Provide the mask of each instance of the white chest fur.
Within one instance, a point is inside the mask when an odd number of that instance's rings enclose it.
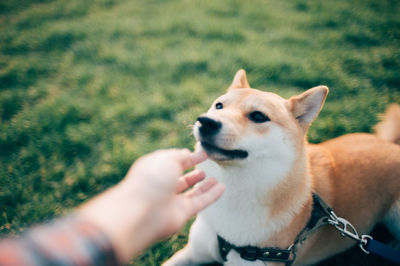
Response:
[[[278,162],[274,160],[258,162],[246,162],[245,165],[236,166],[222,167],[214,162],[208,160],[200,165],[199,168],[205,171],[207,176],[214,177],[226,185],[226,190],[223,196],[214,204],[199,214],[209,226],[228,241],[237,245],[260,245],[285,226],[290,222],[292,218],[289,214],[276,216],[272,219],[270,213],[271,210],[267,203],[268,194],[288,173],[288,165],[291,165],[294,156],[286,156],[286,160]]]

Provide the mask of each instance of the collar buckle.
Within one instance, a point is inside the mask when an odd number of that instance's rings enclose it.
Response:
[[[240,257],[241,255],[241,259],[242,258],[249,261],[253,261],[257,260],[258,256],[258,249],[255,247],[251,246],[247,246],[243,248],[241,248]]]

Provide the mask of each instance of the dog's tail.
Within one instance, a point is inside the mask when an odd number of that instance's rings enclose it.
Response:
[[[382,139],[391,142],[395,143],[400,145],[400,105],[396,104],[392,104],[381,117],[381,122],[378,123],[374,128],[377,136]]]

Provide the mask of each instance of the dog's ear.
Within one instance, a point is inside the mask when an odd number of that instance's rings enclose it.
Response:
[[[294,117],[298,120],[300,124],[304,126],[308,126],[318,115],[321,109],[329,91],[328,87],[324,86],[319,86],[312,88],[297,96],[294,96],[289,99],[289,103]]]
[[[245,70],[241,69],[236,72],[238,73],[236,73],[232,83],[229,88],[229,90],[233,89],[244,88],[250,88],[250,86],[247,80],[246,74]]]

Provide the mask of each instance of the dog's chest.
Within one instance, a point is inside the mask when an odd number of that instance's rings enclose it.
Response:
[[[226,193],[217,203],[203,211],[200,215],[215,231],[229,241],[238,245],[244,245],[262,243],[268,236],[268,228],[267,215],[268,211],[260,206],[251,201],[246,200],[244,196],[241,201],[239,200],[228,193]]]
[[[269,210],[263,200],[266,197],[267,191],[253,179],[246,176],[247,180],[241,175],[240,171],[225,171],[207,164],[201,167],[207,175],[215,177],[226,185],[226,190],[222,197],[215,203],[199,214],[209,225],[209,226],[228,241],[237,245],[258,245],[264,243],[280,227],[275,221],[269,218]],[[248,176],[255,173],[247,173]]]

